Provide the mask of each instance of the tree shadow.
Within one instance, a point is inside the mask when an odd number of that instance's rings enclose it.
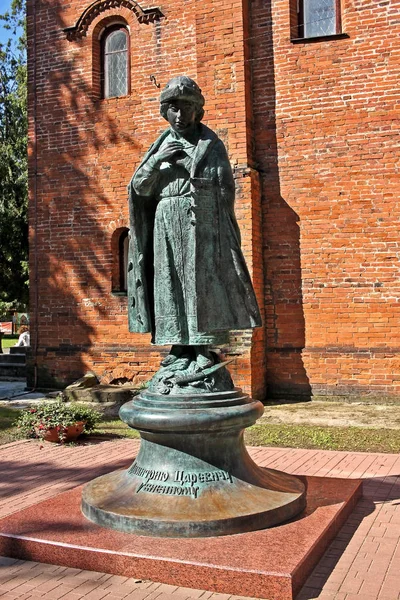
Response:
[[[140,439],[140,435],[136,435],[128,436],[126,434],[125,428],[121,427],[120,429],[116,427],[115,430],[106,432],[97,432],[84,437],[76,441],[79,446],[88,446],[95,445],[108,441],[124,439]]]
[[[116,364],[134,360],[135,337],[127,331],[127,298],[112,295],[112,234],[119,227],[125,227],[129,224],[126,186],[144,148],[132,117],[136,113],[143,114],[140,95],[136,92],[125,98],[101,99],[95,84],[96,69],[91,36],[68,42],[63,29],[76,22],[76,10],[64,2],[28,3],[27,19],[29,47],[29,181],[30,195],[31,351],[28,355],[28,387],[61,388],[77,379],[91,367],[100,377],[112,355]],[[153,25],[139,27],[136,16],[127,9],[115,9],[131,18],[134,35],[135,28],[155,36]],[[103,14],[95,19],[93,26],[100,24]],[[154,98],[159,94],[154,87]]]
[[[64,565],[63,559],[58,558],[56,549],[48,553],[45,544],[40,557],[30,549],[30,542],[39,540],[44,527],[47,534],[56,533],[58,538],[63,538],[68,545],[76,543],[75,536],[80,534],[80,539],[85,538],[85,534],[95,526],[89,521],[79,519],[80,512],[76,513],[68,510],[68,505],[61,507],[62,511],[61,518],[57,518],[53,521],[46,519],[40,518],[42,502],[37,492],[43,488],[56,486],[54,493],[47,497],[43,498],[43,503],[56,501],[56,496],[72,490],[100,476],[116,470],[129,468],[135,457],[133,453],[131,458],[116,460],[105,465],[63,466],[58,466],[46,461],[37,462],[31,465],[31,469],[27,469],[26,461],[11,460],[2,462],[0,466],[0,479],[2,483],[0,490],[0,503],[4,497],[36,493],[36,497],[30,505],[21,509],[24,516],[24,509],[38,510],[38,518],[23,518],[19,521],[19,510],[15,511],[10,515],[11,521],[10,528],[7,532],[7,515],[4,519],[3,531],[0,531],[1,555],[21,559]],[[64,484],[61,491],[57,488],[60,483]],[[48,506],[44,504],[43,511]]]
[[[96,477],[117,469],[129,467],[135,458],[133,453],[131,459],[123,459],[104,465],[91,465],[89,468],[87,464],[78,467],[75,463],[72,467],[62,466],[55,467],[54,463],[48,462],[44,460],[33,464],[27,465],[26,461],[22,460],[3,460],[0,464],[0,479],[2,483],[0,490],[0,499],[19,494],[30,494],[37,487],[44,487],[53,485],[57,482],[71,482],[71,488],[78,486]]]
[[[310,400],[312,391],[302,355],[306,343],[302,285],[300,217],[281,193],[280,172],[284,159],[279,157],[279,147],[277,137],[277,105],[275,83],[274,33],[272,27],[271,3],[257,1],[252,3],[251,36],[249,40],[252,70],[254,145],[255,168],[259,171],[262,185],[264,283],[265,287],[265,313],[268,398]],[[279,135],[283,135],[284,125],[279,124]]]

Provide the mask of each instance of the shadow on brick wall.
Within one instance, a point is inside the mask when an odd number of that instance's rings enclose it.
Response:
[[[111,297],[111,266],[110,221],[123,210],[118,210],[118,202],[126,204],[126,186],[129,180],[125,174],[120,179],[109,165],[106,155],[117,147],[123,152],[136,146],[132,136],[121,126],[117,103],[112,112],[94,95],[91,77],[91,53],[88,39],[77,43],[67,41],[63,29],[72,23],[64,21],[65,7],[60,3],[41,3],[36,9],[33,2],[28,4],[29,85],[30,128],[29,135],[30,238],[31,306],[32,351],[28,359],[28,385],[59,388],[79,377],[87,370],[87,357],[93,358],[92,351],[94,339],[102,323],[106,327],[113,310],[120,319],[118,301]]]
[[[305,323],[303,305],[299,216],[282,195],[279,174],[275,78],[274,33],[272,27],[270,3],[255,1],[252,6],[249,46],[253,86],[254,160],[262,180],[263,247],[267,352],[267,386],[269,398],[311,400],[312,391],[302,357],[302,352],[305,346]]]

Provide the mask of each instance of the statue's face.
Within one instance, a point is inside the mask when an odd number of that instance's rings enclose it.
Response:
[[[196,109],[194,104],[186,100],[181,100],[178,99],[170,101],[167,112],[167,119],[173,130],[180,134],[186,133],[194,127],[196,120]]]

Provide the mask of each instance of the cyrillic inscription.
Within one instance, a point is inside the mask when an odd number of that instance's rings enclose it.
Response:
[[[218,470],[220,471],[202,472],[196,472],[175,471],[175,482],[179,482],[182,485],[186,483],[211,483],[221,481],[228,481],[233,482],[232,476],[226,471]]]
[[[148,483],[143,483],[139,485],[135,493],[143,492],[147,492],[152,493],[169,495],[190,496],[194,498],[198,497],[199,486],[182,487],[170,485],[168,486],[161,485]]]
[[[201,491],[201,487],[194,484],[204,484],[222,482],[228,482],[233,483],[232,475],[226,471],[221,470],[192,472],[181,470],[176,470],[173,476],[173,485],[160,485],[154,482],[166,483],[170,478],[170,474],[166,471],[147,469],[139,466],[135,462],[129,470],[129,474],[136,475],[145,480],[138,487],[135,493],[144,492],[168,495],[190,496],[196,499]]]
[[[129,470],[129,474],[134,474],[149,481],[155,480],[156,481],[161,481],[166,482],[169,478],[168,472],[162,471],[152,470],[143,468],[134,463]]]

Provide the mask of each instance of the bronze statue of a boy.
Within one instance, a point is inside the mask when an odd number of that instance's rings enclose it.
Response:
[[[152,342],[158,345],[172,345],[171,351],[161,364],[165,367],[171,365],[188,350],[194,354],[198,369],[210,368],[214,359],[207,346],[227,343],[227,331],[253,328],[261,325],[260,315],[251,281],[241,249],[240,234],[234,211],[235,192],[233,175],[224,144],[213,131],[201,123],[204,112],[204,98],[198,85],[190,77],[180,76],[170,80],[161,94],[161,114],[171,125],[152,145],[134,174],[129,186],[131,231],[128,271],[129,330],[133,332],[152,332]]]

